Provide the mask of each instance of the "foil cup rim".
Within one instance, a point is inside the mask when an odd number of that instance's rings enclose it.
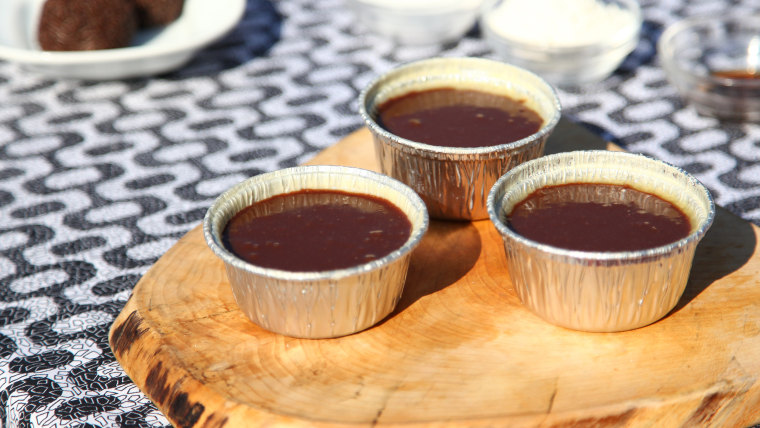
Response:
[[[706,186],[694,176],[683,169],[667,162],[640,154],[605,150],[581,150],[547,155],[524,163],[515,167],[500,177],[491,188],[487,200],[487,210],[491,221],[502,236],[514,240],[527,247],[568,260],[575,260],[579,262],[595,262],[605,264],[611,264],[637,262],[642,262],[658,258],[670,253],[680,248],[684,248],[701,240],[712,225],[715,215],[715,204],[712,196]],[[505,183],[513,177],[517,176],[538,163],[549,163],[557,159],[583,154],[591,156],[606,156],[642,160],[663,166],[677,173],[693,184],[705,198],[708,206],[706,215],[692,231],[685,237],[671,243],[647,249],[632,251],[587,251],[567,249],[546,244],[529,239],[510,229],[503,221],[500,213],[504,195],[502,191]]]
[[[478,158],[506,151],[510,151],[529,144],[546,137],[552,132],[560,120],[562,109],[556,89],[540,76],[524,68],[498,61],[484,58],[464,57],[439,57],[407,62],[385,72],[376,77],[361,90],[359,97],[359,112],[365,124],[370,128],[372,132],[382,136],[385,141],[408,151],[428,154],[433,157],[457,155],[457,156]],[[390,132],[381,127],[368,111],[366,107],[368,96],[379,84],[392,75],[401,73],[407,70],[426,65],[433,65],[453,63],[457,62],[473,66],[480,64],[502,67],[532,78],[550,95],[554,113],[548,118],[544,118],[544,122],[537,132],[521,139],[502,144],[476,147],[451,147],[428,144],[407,139]]]
[[[403,257],[417,246],[429,227],[429,217],[425,204],[416,192],[401,182],[385,175],[361,168],[332,165],[313,165],[287,168],[253,176],[231,187],[216,198],[205,214],[202,225],[205,240],[211,251],[225,263],[248,273],[290,282],[310,282],[324,280],[335,280],[367,273],[388,265]],[[296,176],[306,174],[326,174],[349,175],[372,181],[397,193],[408,200],[421,216],[419,223],[416,227],[410,215],[404,212],[412,224],[411,235],[403,245],[385,256],[369,262],[347,268],[319,271],[298,272],[258,266],[245,261],[231,253],[222,243],[219,234],[214,232],[219,211],[226,200],[242,193],[254,183],[262,183],[288,176]],[[358,194],[370,194],[357,191]],[[300,189],[306,189],[311,187],[305,186]]]

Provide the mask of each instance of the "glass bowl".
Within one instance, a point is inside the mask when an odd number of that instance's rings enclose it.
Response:
[[[224,263],[235,301],[249,319],[263,328],[276,333],[298,338],[327,338],[348,335],[368,328],[380,321],[394,309],[403,290],[412,250],[419,244],[428,226],[428,214],[422,201],[411,189],[399,182],[381,174],[362,169],[337,166],[305,166],[285,169],[255,176],[238,184],[220,195],[208,210],[203,223],[204,236],[209,247]],[[401,209],[412,224],[411,233],[405,244],[384,257],[352,267],[325,271],[300,272],[261,267],[246,262],[229,251],[223,243],[222,233],[227,223],[234,215],[255,202],[275,196],[305,189],[325,189],[383,198]]]
[[[480,19],[480,25],[486,41],[501,60],[533,71],[554,85],[579,85],[601,81],[610,75],[637,45],[642,20],[640,6],[636,0],[587,0],[565,1],[539,0],[526,1],[512,0],[499,0],[485,10]]]
[[[401,44],[418,45],[450,42],[459,39],[473,27],[477,20],[483,0],[348,0],[363,25],[375,33],[388,37]]]
[[[359,104],[360,114],[373,136],[375,151],[382,172],[408,185],[420,195],[426,204],[431,217],[442,219],[477,220],[488,218],[486,199],[491,186],[501,175],[514,166],[542,155],[546,140],[557,125],[561,114],[560,102],[554,88],[538,76],[524,69],[492,60],[477,58],[433,58],[402,65],[380,76],[366,87],[360,95]],[[385,101],[414,92],[440,88],[470,89],[521,99],[544,120],[538,132],[519,140],[493,146],[475,147],[450,147],[427,144],[400,137],[384,129],[377,121],[378,109]]]
[[[516,293],[526,307],[549,322],[570,329],[595,332],[611,332],[629,330],[645,326],[662,318],[677,304],[686,286],[696,247],[711,225],[715,214],[714,202],[708,190],[695,178],[683,170],[661,161],[630,153],[606,151],[576,151],[551,155],[527,162],[513,169],[498,180],[489,194],[488,205],[490,217],[503,239],[509,273]],[[656,195],[679,208],[690,219],[691,231],[687,236],[672,243],[648,249],[631,251],[584,251],[561,248],[525,238],[507,226],[507,218],[515,205],[539,188],[569,183],[597,183],[627,185],[643,192]]]
[[[722,119],[760,121],[760,15],[746,16],[691,17],[674,23],[665,30],[658,42],[658,56],[668,79],[682,97],[702,114]]]

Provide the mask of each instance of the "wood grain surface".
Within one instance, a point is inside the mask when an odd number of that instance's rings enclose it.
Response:
[[[403,298],[395,311],[377,326],[347,337],[323,340],[294,339],[267,332],[247,320],[234,303],[221,261],[215,258],[204,242],[200,225],[188,233],[142,277],[108,336],[115,356],[132,380],[146,393],[177,427],[314,426],[484,427],[488,426],[545,427],[571,426],[742,427],[760,420],[760,272],[759,229],[719,208],[715,223],[698,248],[689,284],[678,306],[659,323],[624,333],[584,333],[567,330],[544,322],[522,306],[512,289],[499,236],[489,220],[470,223],[434,221],[413,257]],[[319,154],[311,163],[350,165],[375,169],[370,133],[362,129]],[[606,147],[605,143],[576,125],[563,121],[548,142],[547,152]]]

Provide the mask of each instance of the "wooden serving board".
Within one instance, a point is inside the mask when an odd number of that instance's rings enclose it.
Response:
[[[132,379],[178,427],[315,426],[320,427],[375,426],[432,427],[683,426],[743,427],[760,420],[760,274],[759,229],[720,208],[713,226],[697,250],[689,284],[677,308],[659,322],[637,330],[620,333],[586,333],[567,330],[547,323],[522,306],[512,288],[499,235],[488,220],[470,223],[433,221],[425,238],[414,253],[404,294],[398,308],[377,326],[351,336],[324,340],[293,339],[265,331],[248,321],[234,303],[221,261],[207,248],[199,226],[188,233],[143,276],[109,334],[114,355]],[[376,168],[370,135],[362,129],[324,151],[312,162]],[[548,152],[585,148],[604,148],[606,144],[574,124],[562,122],[549,141]]]

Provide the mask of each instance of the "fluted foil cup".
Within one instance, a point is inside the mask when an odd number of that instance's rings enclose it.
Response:
[[[531,72],[505,63],[479,58],[434,58],[411,63],[392,70],[373,81],[362,91],[359,101],[360,114],[373,136],[375,151],[382,172],[399,180],[413,188],[425,202],[431,217],[444,219],[477,220],[489,218],[486,203],[489,190],[498,178],[515,165],[542,155],[546,141],[560,119],[561,109],[559,100],[553,87]],[[515,141],[508,141],[496,146],[465,148],[436,146],[408,140],[391,133],[377,124],[378,107],[388,100],[411,92],[450,87],[461,89],[477,90],[527,100],[526,105],[536,111],[543,120],[543,125],[534,135]]]
[[[489,194],[488,201],[489,215],[503,239],[509,273],[515,290],[524,305],[538,315],[551,323],[571,329],[594,332],[612,332],[629,330],[645,326],[661,319],[678,303],[687,283],[696,247],[711,225],[715,214],[715,206],[709,191],[695,178],[680,168],[641,155],[604,151],[579,151],[556,154],[527,162],[513,169],[498,180]],[[689,217],[692,227],[688,236],[671,244],[639,251],[613,252],[591,252],[562,249],[530,240],[516,233],[506,225],[506,218],[516,204],[540,187],[568,183],[601,183],[627,185],[662,198],[677,206]]]
[[[410,188],[386,176],[363,169],[335,166],[302,166],[259,175],[240,183],[220,195],[208,210],[203,221],[203,229],[206,242],[215,255],[223,261],[236,303],[249,319],[266,330],[293,337],[304,338],[329,338],[347,335],[369,328],[384,318],[394,309],[402,294],[412,251],[419,243],[427,229],[429,221],[424,203]],[[242,260],[226,249],[222,242],[222,233],[227,223],[236,213],[258,201],[282,194],[295,192],[305,189],[326,189],[373,196],[388,200],[402,210],[412,224],[411,235],[403,246],[382,258],[350,268],[315,272],[296,272],[260,267]]]

